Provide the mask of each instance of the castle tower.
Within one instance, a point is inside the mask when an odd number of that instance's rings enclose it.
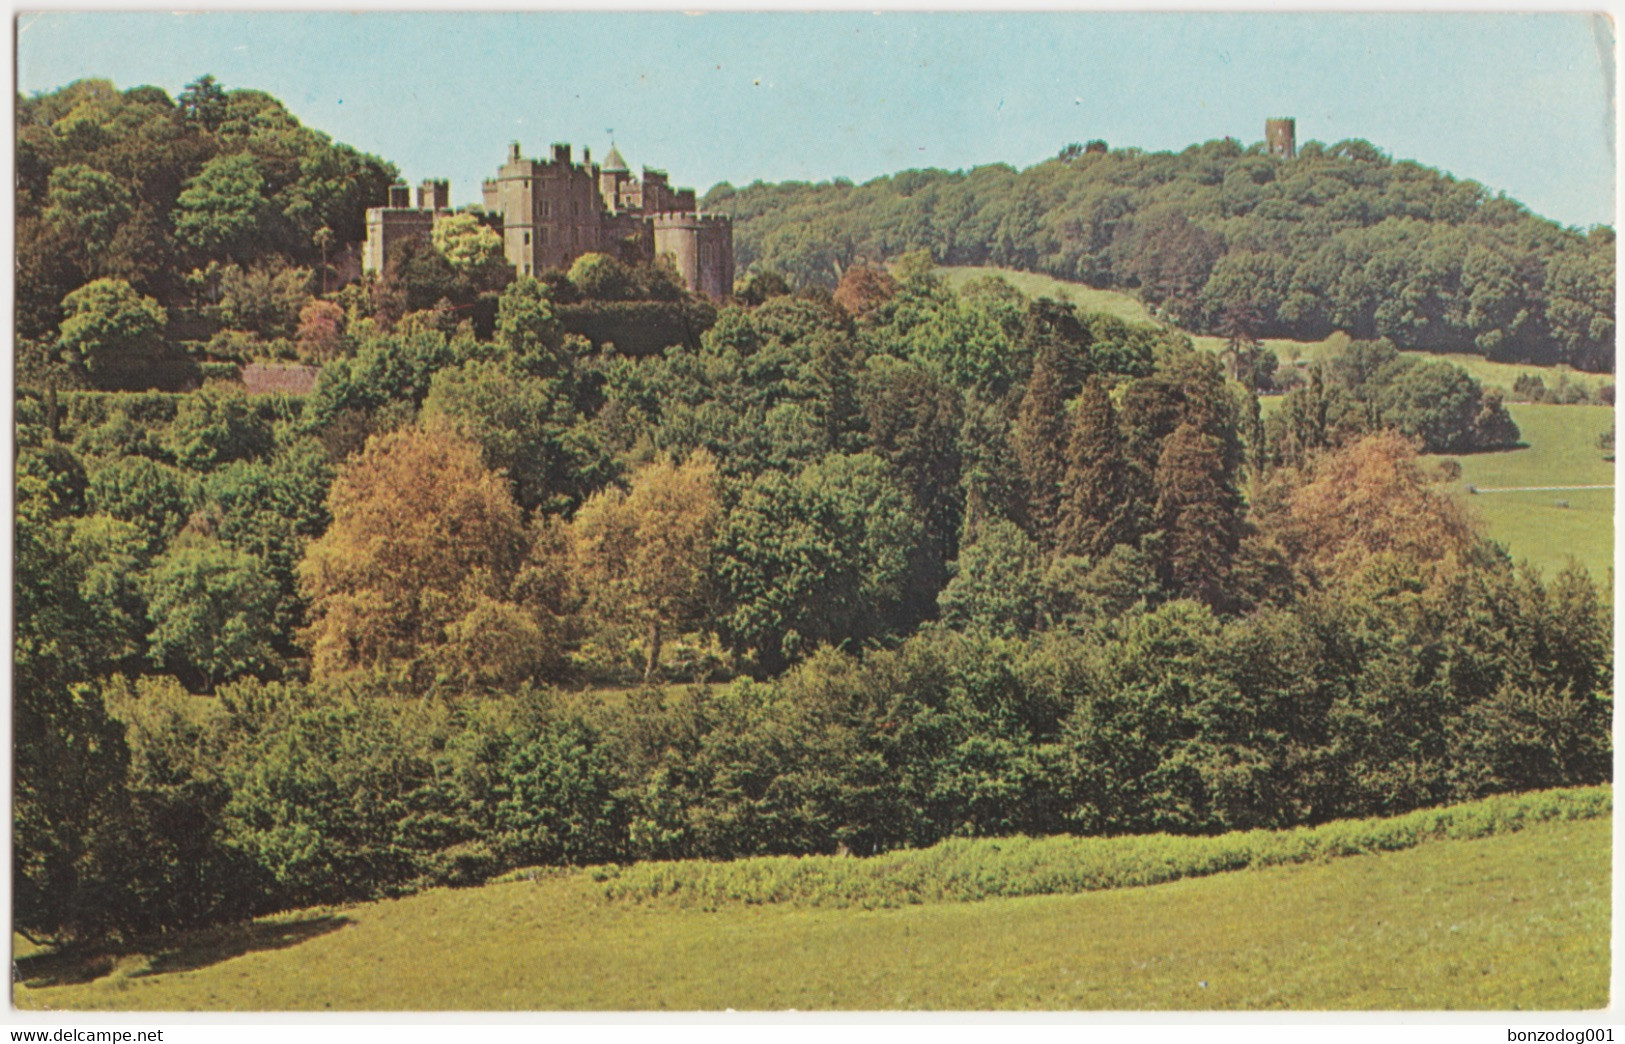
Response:
[[[732,291],[734,276],[734,263],[731,221],[725,216],[675,212],[654,215],[654,253],[671,255],[684,282],[690,290],[717,300],[725,299]]]
[[[1294,159],[1296,154],[1295,137],[1295,118],[1272,118],[1266,120],[1266,150],[1269,155],[1287,159]]]
[[[400,243],[410,240],[425,242],[430,241],[436,211],[447,209],[449,201],[449,181],[424,181],[418,193],[418,207],[411,207],[411,190],[405,182],[398,182],[388,188],[387,205],[368,208],[366,212],[366,236],[362,257],[362,272],[384,273],[391,254]]]
[[[598,174],[599,191],[607,210],[612,213],[641,208],[641,199],[634,201],[629,191],[634,184],[628,165],[617,147],[612,143]]]
[[[505,255],[518,274],[529,277],[551,268],[564,268],[583,253],[600,250],[600,217],[605,208],[592,169],[573,163],[569,144],[553,144],[550,160],[544,162],[523,158],[518,142],[511,144],[507,162],[500,168],[497,177],[483,182],[484,209],[502,215]]]

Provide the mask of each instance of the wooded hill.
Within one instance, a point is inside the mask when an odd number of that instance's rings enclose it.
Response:
[[[24,345],[55,338],[68,294],[98,279],[121,280],[173,313],[228,300],[250,307],[224,318],[237,330],[255,322],[292,331],[314,276],[344,248],[365,238],[365,208],[383,203],[397,168],[303,126],[278,100],[260,91],[224,88],[206,75],[173,99],[162,89],[144,86],[121,91],[105,80],[83,80],[48,94],[17,99],[17,336]]]
[[[1339,329],[1357,338],[1387,337],[1402,349],[1476,353],[1501,361],[1568,364],[1594,372],[1613,369],[1614,232],[1604,226],[1582,233],[1537,216],[1512,199],[1412,161],[1395,161],[1368,142],[1306,143],[1292,161],[1226,139],[1157,154],[1130,148],[1090,154],[1075,146],[1023,172],[999,163],[966,171],[910,170],[857,185],[848,182],[717,185],[703,200],[703,207],[733,216],[740,269],[775,269],[800,285],[833,287],[846,267],[924,249],[941,265],[994,265],[1040,272],[1098,287],[1134,290],[1163,317],[1196,331],[1318,340]]]
[[[69,191],[110,199],[95,251],[62,253],[63,283],[19,281],[38,306],[65,287],[66,319],[30,338],[47,380],[18,382],[14,598],[14,928],[37,940],[91,947],[155,931],[320,903],[347,902],[542,865],[893,850],[967,836],[1216,832],[1307,825],[1610,777],[1613,675],[1611,608],[1583,569],[1520,569],[1478,530],[1419,448],[1465,454],[1520,439],[1499,398],[1453,367],[1362,340],[1325,359],[1265,418],[1257,394],[1273,357],[1239,333],[1223,353],[1198,351],[1184,333],[1029,299],[998,279],[948,287],[918,252],[887,270],[849,264],[832,294],[757,272],[724,307],[697,309],[668,270],[584,254],[567,271],[512,278],[492,230],[457,214],[391,276],[316,296],[306,265],[392,171],[300,128],[269,98],[198,82],[172,107],[160,93],[83,84],[24,106],[26,265],[56,263],[50,244],[88,211]],[[321,368],[311,395],[254,395],[229,377],[186,392],[142,392],[177,311],[217,322],[256,352],[281,340]],[[631,328],[646,339],[632,352],[609,345]]]

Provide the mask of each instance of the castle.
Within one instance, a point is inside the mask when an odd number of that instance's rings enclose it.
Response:
[[[719,301],[731,294],[734,276],[732,228],[727,216],[700,214],[693,189],[673,189],[665,172],[645,167],[641,179],[634,178],[618,149],[612,146],[602,166],[592,163],[590,150],[583,150],[582,163],[573,163],[571,146],[554,143],[548,161],[524,158],[516,141],[496,176],[482,183],[485,219],[501,233],[506,258],[519,275],[534,275],[549,269],[567,268],[575,259],[589,252],[605,253],[630,263],[670,256],[688,289]],[[429,240],[436,216],[449,210],[449,184],[444,180],[423,182],[413,207],[405,183],[391,187],[388,206],[369,208],[363,270],[382,273],[394,247],[405,240]]]

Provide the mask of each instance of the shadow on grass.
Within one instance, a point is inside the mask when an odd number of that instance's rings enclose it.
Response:
[[[198,930],[144,943],[134,943],[127,953],[151,953],[145,967],[130,974],[130,979],[194,970],[254,952],[288,948],[353,923],[345,916],[317,915],[299,919],[249,923]],[[113,973],[124,955],[70,950],[37,953],[16,960],[16,975],[26,986],[37,987],[84,984]]]

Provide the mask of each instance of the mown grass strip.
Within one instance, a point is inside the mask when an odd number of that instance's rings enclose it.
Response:
[[[1468,840],[1516,831],[1535,823],[1595,818],[1612,812],[1610,785],[1499,796],[1461,805],[1421,810],[1390,818],[1348,820],[1282,831],[1257,830],[1212,836],[1024,837],[949,840],[927,849],[897,851],[865,859],[838,856],[762,857],[723,862],[685,861],[599,867],[591,871],[609,899],[708,908],[734,904],[792,904],[808,906],[872,908],[1079,892],[1143,886],[1230,871],[1405,849],[1433,840]]]

